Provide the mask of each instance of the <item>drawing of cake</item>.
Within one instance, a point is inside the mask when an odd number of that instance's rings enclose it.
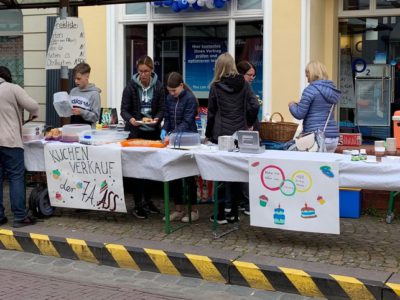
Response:
[[[323,197],[319,195],[317,198],[317,201],[322,205],[326,202]]]
[[[100,185],[100,193],[101,193],[108,189],[108,185],[106,181],[104,180]]]
[[[274,224],[280,225],[284,225],[285,223],[285,218],[284,209],[280,208],[280,204],[278,207],[279,208],[274,209],[274,214],[273,216],[274,220]]]
[[[61,173],[57,168],[56,170],[54,170],[52,171],[52,175],[54,179],[58,179],[60,177]]]
[[[260,206],[265,207],[266,207],[266,206],[268,202],[268,197],[264,195],[260,195],[262,196],[259,196],[259,202]]]
[[[317,217],[316,212],[315,214],[315,209],[311,207],[307,206],[307,203],[305,203],[305,208],[304,206],[301,210],[301,217],[304,218],[313,218]]]

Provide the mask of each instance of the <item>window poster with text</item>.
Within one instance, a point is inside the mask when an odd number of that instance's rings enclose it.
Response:
[[[121,156],[121,149],[104,146],[89,146],[74,144],[46,144],[44,150],[47,181],[50,201],[52,206],[118,212],[127,212],[126,208],[122,177]]]
[[[186,44],[185,79],[186,83],[193,91],[198,98],[207,98],[209,93],[209,86],[214,74],[214,69],[215,61],[219,55],[227,51],[226,39],[210,39],[188,38],[187,37]]]
[[[334,162],[307,161],[284,159],[272,159],[250,158],[249,163],[250,207],[250,224],[255,226],[297,231],[340,234],[339,201],[338,164]]]

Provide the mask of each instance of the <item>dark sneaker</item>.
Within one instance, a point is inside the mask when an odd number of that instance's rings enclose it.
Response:
[[[159,208],[155,206],[155,204],[151,201],[150,201],[145,205],[144,209],[150,213],[155,214],[159,214],[161,213]]]
[[[245,215],[250,216],[250,209],[248,208],[246,208],[243,212]]]
[[[4,217],[4,218],[0,220],[0,225],[3,225],[7,223],[8,222],[8,218],[6,217]]]
[[[135,208],[132,213],[134,216],[140,219],[146,219],[148,216],[147,212],[144,209],[140,207],[141,208]]]
[[[217,224],[222,225],[228,224],[228,221],[224,218],[226,217],[217,216]],[[209,220],[212,222],[214,222],[214,215],[211,215]]]
[[[26,217],[25,219],[21,220],[14,220],[13,225],[14,228],[20,228],[25,226],[34,225],[36,222],[36,220],[30,217]]]
[[[230,222],[239,222],[240,220],[240,219],[237,215],[236,217],[233,213],[230,213],[226,214],[226,219]]]

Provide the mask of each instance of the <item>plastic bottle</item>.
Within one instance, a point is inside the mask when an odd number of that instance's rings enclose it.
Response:
[[[352,150],[351,155],[351,161],[359,161],[360,159],[360,155],[358,150]]]
[[[360,149],[360,160],[367,160],[367,156],[366,149]]]

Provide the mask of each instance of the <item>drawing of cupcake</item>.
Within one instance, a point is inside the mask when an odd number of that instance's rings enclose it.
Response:
[[[266,207],[267,204],[269,199],[268,198],[268,197],[264,195],[260,195],[262,196],[259,196],[259,203],[261,207]]]

